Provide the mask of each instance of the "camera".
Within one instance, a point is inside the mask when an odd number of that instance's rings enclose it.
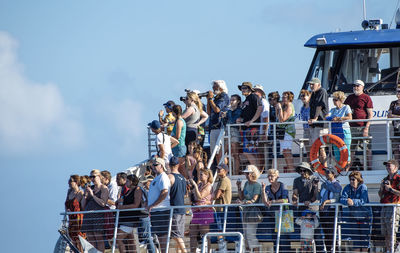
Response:
[[[185,102],[186,101],[186,97],[185,96],[181,96],[180,99],[180,101]]]
[[[207,97],[208,93],[209,92],[205,92],[201,93],[198,93],[199,98]]]
[[[320,178],[313,178],[312,183],[314,184],[318,184],[320,180],[318,179]]]
[[[384,183],[386,185],[390,185],[390,181],[389,180],[385,180]]]

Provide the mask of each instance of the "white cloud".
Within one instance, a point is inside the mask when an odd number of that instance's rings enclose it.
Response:
[[[20,154],[21,153],[33,151],[40,151],[45,148],[51,150],[54,146],[71,147],[79,146],[82,142],[83,131],[79,121],[76,120],[74,111],[64,103],[63,98],[57,86],[51,83],[43,84],[33,82],[24,76],[22,65],[18,61],[17,54],[18,42],[7,33],[0,31],[0,148],[3,152]]]

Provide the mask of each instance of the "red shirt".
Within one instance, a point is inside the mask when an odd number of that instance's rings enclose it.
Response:
[[[395,195],[394,193],[390,192],[385,189],[383,189],[382,196],[380,202],[388,204],[389,203],[396,203],[394,204],[400,203],[400,196]],[[383,179],[385,180],[389,180],[392,188],[395,190],[400,190],[400,175],[396,173],[392,180],[389,179],[389,175]]]
[[[352,117],[354,120],[357,119],[367,119],[368,116],[367,109],[371,108],[372,109],[373,108],[373,104],[372,100],[369,95],[368,95],[364,93],[358,96],[354,94],[349,95],[345,101],[344,104],[346,104],[350,106],[352,110]],[[353,122],[349,124],[352,127],[360,127],[364,126],[367,122]]]

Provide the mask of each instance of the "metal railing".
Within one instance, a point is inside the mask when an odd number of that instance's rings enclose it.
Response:
[[[204,251],[219,248],[216,245],[221,237],[228,247],[224,247],[229,251],[229,242],[234,244],[240,240],[241,236],[229,234],[233,232],[238,233],[244,236],[244,240],[248,250],[258,248],[262,253],[272,249],[276,252],[295,252],[303,247],[302,243],[304,234],[302,227],[297,225],[302,217],[302,213],[305,209],[316,210],[317,218],[319,225],[315,226],[311,240],[315,252],[322,252],[325,248],[334,252],[348,252],[349,248],[370,249],[370,252],[377,252],[385,247],[385,237],[379,236],[381,232],[391,235],[390,240],[390,251],[394,252],[397,239],[397,231],[399,220],[399,205],[389,204],[370,203],[362,206],[354,207],[338,204],[326,205],[327,209],[318,212],[318,204],[312,204],[307,208],[303,205],[294,206],[290,204],[274,204],[269,208],[261,204],[242,205],[238,204],[224,205],[194,206],[177,206],[169,208],[168,232],[165,252],[169,252],[171,244],[171,229],[174,209],[183,208],[189,209],[200,208],[215,208],[213,221],[208,226],[202,237],[207,233],[211,244],[207,244],[208,248],[203,245],[197,246]],[[119,225],[130,226],[126,222],[119,224],[122,212],[145,210],[141,209],[116,210],[103,210],[80,212],[65,212],[60,214],[64,216],[83,214],[85,224],[85,215],[89,216],[95,214],[113,214],[114,220],[112,226],[113,237],[108,240],[106,236],[105,228],[96,230],[100,239],[110,243],[111,252],[115,252],[117,247],[134,247],[138,250],[144,246],[137,243],[142,241],[149,252],[156,252],[151,245],[157,245],[152,235],[151,230],[157,229],[156,224],[149,225],[157,213],[153,213],[150,217],[140,217],[140,223],[131,223],[131,226],[136,228],[125,233],[132,235],[133,239],[125,238],[122,244],[119,236],[125,228]],[[198,240],[192,236],[186,235],[183,238],[189,253],[194,251],[188,246],[190,240]],[[70,227],[70,224],[74,224],[74,220],[64,221],[64,227],[77,232],[75,227]],[[105,225],[103,215],[91,221],[95,224]],[[186,214],[186,230],[191,230],[190,220],[191,216]],[[87,234],[94,231],[79,231]],[[248,207],[257,207],[259,211],[255,210]],[[257,211],[259,216],[250,214]],[[384,214],[389,211],[391,218]],[[387,228],[392,229],[388,234]]]
[[[303,161],[309,162],[309,154],[311,146],[310,137],[307,129],[302,126],[308,122],[299,121],[279,123],[271,122],[267,124],[260,123],[251,125],[250,128],[259,128],[260,126],[269,125],[270,131],[270,135],[265,134],[261,135],[257,131],[253,132],[251,136],[244,136],[250,133],[243,130],[243,124],[229,124],[224,128],[227,133],[224,139],[227,155],[229,159],[230,175],[235,175],[239,174],[238,168],[247,163],[254,164],[261,168],[277,168],[281,172],[294,172],[293,167]],[[396,155],[395,159],[400,159],[400,136],[394,136],[393,132],[392,121],[397,119],[373,119],[369,120],[353,120],[345,121],[351,123],[370,121],[369,136],[360,136],[356,135],[356,128],[350,127],[352,135],[348,141],[360,142],[356,149],[352,142],[349,148],[351,152],[350,156],[351,170],[375,170],[379,168],[383,169],[382,162],[391,159]],[[279,136],[278,128],[283,126],[293,126],[295,133],[294,137],[283,140],[284,136]],[[334,134],[337,129],[335,122],[329,121],[321,121],[320,123],[324,123],[329,134]],[[334,151],[331,146],[327,153],[328,157],[328,163],[332,164],[335,163]],[[249,152],[248,147],[253,146],[253,150]],[[393,151],[395,147],[397,154]],[[239,132],[240,137],[236,136]]]

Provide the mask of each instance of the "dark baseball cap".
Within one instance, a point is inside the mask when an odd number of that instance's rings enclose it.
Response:
[[[393,159],[389,160],[385,162],[383,162],[383,165],[391,164],[396,165],[394,166],[398,168],[399,166],[399,164],[397,160]]]
[[[179,160],[178,157],[174,156],[172,156],[169,161],[169,165],[172,166],[178,165],[179,164]]]
[[[152,122],[148,124],[149,127],[155,130],[156,130],[161,128],[160,122],[157,120],[153,120]]]

